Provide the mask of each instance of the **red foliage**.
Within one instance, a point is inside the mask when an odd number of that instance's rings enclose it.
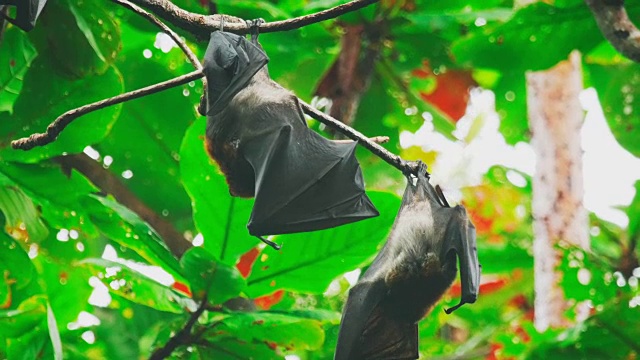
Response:
[[[253,248],[242,255],[240,259],[236,265],[236,267],[244,278],[248,277],[254,263],[258,256],[260,252],[258,248]]]
[[[173,289],[182,293],[190,297],[192,296],[192,294],[189,288],[186,284],[176,281],[172,284],[172,287]]]
[[[253,299],[256,306],[263,310],[268,310],[274,305],[281,301],[284,295],[284,290],[279,290],[269,295],[267,295]]]
[[[492,280],[481,283],[479,290],[480,294],[489,294],[498,291],[508,284],[508,279],[504,278],[499,278],[501,279]],[[449,291],[449,295],[453,297],[461,296],[461,283],[457,280],[452,286]]]
[[[477,85],[473,79],[470,71],[464,70],[451,70],[435,75],[426,63],[425,68],[413,70],[412,75],[422,79],[433,78],[436,82],[436,88],[430,93],[420,92],[420,95],[423,100],[428,102],[436,107],[451,118],[456,123],[465,113],[469,97],[469,89]]]

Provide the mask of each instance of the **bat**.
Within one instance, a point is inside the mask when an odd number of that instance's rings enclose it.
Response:
[[[12,5],[16,6],[16,14],[15,18],[11,18],[5,15],[1,15],[9,22],[25,31],[29,31],[33,29],[36,23],[36,21],[45,5],[47,0],[0,0],[0,14],[4,14],[3,9],[4,11],[5,6]]]
[[[475,229],[462,206],[450,207],[439,188],[430,185],[425,165],[420,163],[418,174],[407,176],[409,182],[405,191],[400,209],[387,241],[366,272],[350,291],[343,312],[334,360],[379,359],[418,359],[418,331],[417,322],[429,313],[440,298],[455,280],[457,272],[456,257],[459,261],[462,290],[460,304],[444,311],[450,313],[466,303],[473,303],[477,300],[480,278],[480,267],[477,256]]]
[[[203,67],[208,83],[205,96],[207,121],[205,143],[207,152],[219,165],[226,178],[232,196],[256,197],[247,228],[251,235],[258,236],[311,231],[329,228],[377,216],[378,212],[365,193],[362,173],[354,154],[357,142],[343,143],[328,140],[308,128],[300,105],[296,96],[270,79],[266,65],[269,59],[253,35],[251,42],[244,37],[221,31],[214,31],[205,54]]]

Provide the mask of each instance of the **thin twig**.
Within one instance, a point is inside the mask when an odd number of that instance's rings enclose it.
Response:
[[[15,149],[29,150],[36,146],[42,146],[53,142],[64,128],[77,118],[93,111],[158,92],[177,86],[189,83],[204,76],[203,70],[197,70],[188,74],[163,82],[122,94],[74,109],[68,111],[60,116],[48,126],[46,132],[33,134],[28,137],[12,141],[11,145]]]
[[[191,50],[183,39],[174,31],[153,15],[136,5],[126,0],[110,0],[125,7],[135,12],[145,18],[158,27],[172,39],[184,53],[195,68],[197,70],[202,70],[203,67],[196,55]]]
[[[167,0],[130,0],[133,2],[151,11],[161,17],[165,20],[199,37],[203,37],[220,28],[219,15],[208,16],[192,13],[180,8]],[[359,10],[380,0],[354,0],[347,3],[325,10],[316,13],[285,20],[260,24],[259,30],[261,33],[293,30],[308,25],[337,17],[349,12]],[[225,31],[240,34],[245,34],[249,32],[249,27],[243,23],[225,23],[224,26]]]
[[[624,0],[585,0],[591,11],[601,31],[606,39],[623,55],[636,62],[640,62],[640,32],[629,18],[624,6]]]
[[[349,126],[325,114],[299,99],[301,105],[304,112],[311,117],[340,132],[352,140],[357,141],[375,155],[381,158],[404,173],[416,173],[418,168],[417,163],[415,162],[409,162],[390,152],[378,144],[369,139],[361,133]]]
[[[369,140],[375,143],[380,144],[386,143],[390,140],[388,136],[373,136],[375,137],[370,137]],[[350,143],[354,141],[355,140],[333,140],[334,142],[339,143]]]
[[[193,339],[191,333],[192,328],[206,308],[207,302],[207,298],[205,297],[196,311],[192,313],[189,319],[183,328],[167,341],[167,343],[162,347],[153,352],[149,359],[150,360],[159,360],[167,358],[178,347],[190,343]]]

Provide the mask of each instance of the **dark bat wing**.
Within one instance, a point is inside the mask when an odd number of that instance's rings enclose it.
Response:
[[[251,234],[256,235],[279,234],[309,231],[329,228],[380,215],[365,193],[363,180],[360,168],[355,156],[356,143],[340,144],[329,141],[308,128],[296,99],[290,95],[289,99],[263,105],[255,115],[262,124],[272,124],[271,128],[245,142],[243,146],[243,155],[254,169],[256,182],[254,207],[248,227]]]
[[[381,279],[376,281],[361,281],[350,290],[347,302],[344,308],[334,360],[359,360],[370,359],[381,360],[418,359],[418,333],[417,324],[399,320],[389,316],[390,312],[385,308],[384,301],[387,290],[385,282]]]
[[[45,5],[47,0],[3,0],[5,1],[0,0],[0,4],[16,5],[16,19],[6,18],[11,23],[25,31],[29,31],[33,29],[36,23],[36,21]]]
[[[452,308],[445,310],[448,314],[467,303],[474,303],[478,296],[480,283],[481,267],[478,260],[475,228],[467,216],[466,211],[461,205],[450,209],[453,213],[447,225],[444,247],[445,251],[451,251],[455,252],[458,258],[461,283],[462,290],[460,303]]]

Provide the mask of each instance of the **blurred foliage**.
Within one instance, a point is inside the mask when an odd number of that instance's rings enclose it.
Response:
[[[332,359],[341,311],[353,275],[343,275],[368,264],[386,239],[400,202],[397,195],[405,186],[404,176],[365,150],[357,150],[371,198],[382,214],[377,218],[324,231],[273,237],[284,249],[264,248],[245,228],[253,201],[230,197],[223,177],[205,153],[203,143],[205,120],[194,111],[203,89],[200,81],[95,112],[72,123],[53,144],[26,152],[11,150],[9,141],[44,129],[49,122],[72,108],[184,74],[192,67],[177,48],[167,49],[156,29],[138,16],[107,1],[49,0],[34,31],[27,33],[8,25],[0,43],[0,221],[5,224],[0,236],[0,359],[122,359],[145,358],[181,329],[203,298],[209,300],[208,309],[194,327],[198,342],[178,348],[171,357],[185,359],[280,359],[291,353],[302,359]],[[449,140],[468,103],[468,89],[478,85],[495,92],[501,132],[510,145],[527,140],[525,72],[550,67],[578,48],[584,55],[585,82],[596,89],[612,132],[623,147],[639,157],[638,67],[618,54],[602,37],[585,4],[577,0],[543,2],[520,8],[507,0],[460,0],[441,2],[421,0],[386,0],[357,12],[297,30],[260,35],[261,43],[270,57],[269,70],[273,78],[309,102],[320,80],[338,57],[343,24],[363,24],[381,50],[370,85],[362,97],[354,126],[367,135],[389,135],[388,150],[432,164],[440,154],[415,146],[402,149],[400,135],[432,128]],[[515,170],[494,166],[484,176],[480,184],[462,189],[461,196],[478,231],[478,253],[484,269],[479,302],[446,316],[441,308],[455,304],[461,289],[456,283],[428,319],[420,323],[420,350],[423,357],[458,356],[462,358],[511,359],[635,359],[640,352],[638,242],[640,238],[640,189],[626,212],[630,223],[626,229],[591,216],[592,251],[562,247],[563,291],[572,302],[588,306],[589,316],[567,329],[538,332],[533,327],[533,274],[530,178]],[[177,259],[165,246],[162,237],[140,216],[103,192],[80,171],[61,167],[59,157],[85,151],[103,171],[114,174],[128,191],[187,238],[203,242]],[[282,20],[338,5],[345,0],[258,0],[253,2],[174,0],[177,5],[194,12],[218,11],[250,19]],[[183,33],[190,47],[201,57],[206,45]],[[631,17],[640,14],[639,4],[628,4]]]

